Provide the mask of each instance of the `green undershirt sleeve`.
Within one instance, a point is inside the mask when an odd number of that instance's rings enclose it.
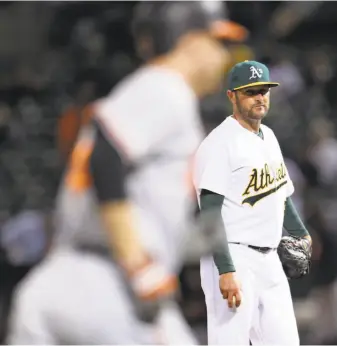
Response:
[[[309,233],[303,223],[297,211],[295,206],[292,201],[290,197],[288,197],[285,202],[285,210],[283,226],[288,233],[293,236],[298,237],[303,237],[309,235]]]
[[[223,204],[224,196],[217,194],[207,190],[202,190],[200,196],[200,212],[207,211],[211,209],[219,213],[221,218],[221,209]],[[224,246],[224,251],[220,253],[214,253],[213,256],[214,261],[219,271],[219,275],[230,272],[235,272],[235,268],[229,251],[228,243],[226,239]],[[224,234],[226,234],[224,228],[223,230]]]

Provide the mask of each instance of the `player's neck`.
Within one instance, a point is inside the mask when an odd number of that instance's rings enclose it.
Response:
[[[247,119],[242,117],[241,114],[235,113],[234,112],[233,116],[239,123],[241,126],[252,132],[257,133],[259,132],[261,123],[261,120],[257,120]]]

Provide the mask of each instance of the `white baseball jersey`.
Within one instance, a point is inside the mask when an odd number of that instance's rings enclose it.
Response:
[[[194,93],[179,74],[160,67],[148,66],[137,71],[124,80],[110,95],[98,102],[95,107],[95,117],[101,125],[106,136],[120,152],[122,159],[136,168],[126,179],[127,194],[134,207],[134,218],[136,229],[141,233],[141,239],[152,254],[166,264],[172,267],[180,238],[186,228],[193,204],[192,199],[194,193],[191,174],[191,160],[203,137],[202,125],[199,118],[198,101]],[[105,233],[101,226],[97,211],[97,202],[88,177],[81,180],[71,178],[71,165],[59,194],[57,212],[57,229],[60,230],[59,241],[60,245],[79,243],[106,244]],[[89,147],[95,131],[89,126],[82,130],[77,144],[81,142]],[[90,156],[83,153],[79,156],[86,157]]]
[[[272,130],[265,125],[261,125],[264,139],[260,137],[241,126],[237,120],[230,116],[209,134],[199,147],[195,158],[194,177],[194,183],[198,196],[202,188],[225,196],[222,208],[222,215],[228,242],[238,242],[251,245],[265,247],[277,247],[281,238],[284,215],[285,201],[295,190],[287,171],[279,144]]]

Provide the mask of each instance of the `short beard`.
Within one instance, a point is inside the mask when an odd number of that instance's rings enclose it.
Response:
[[[268,111],[268,109],[266,109],[266,111],[264,115],[260,118],[256,118],[254,115],[253,107],[249,110],[244,110],[241,104],[237,94],[235,92],[236,103],[238,111],[242,118],[249,122],[260,121],[267,115]]]

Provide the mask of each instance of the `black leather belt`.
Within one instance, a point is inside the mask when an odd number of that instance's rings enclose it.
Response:
[[[234,244],[243,245],[253,249],[259,252],[266,254],[272,251],[275,251],[276,249],[277,248],[261,247],[250,245],[245,244],[236,242],[232,242],[232,244]]]

